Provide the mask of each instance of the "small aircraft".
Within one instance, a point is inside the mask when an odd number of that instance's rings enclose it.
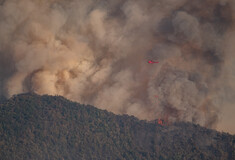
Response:
[[[149,60],[148,63],[152,64],[155,63],[160,63],[156,61]]]

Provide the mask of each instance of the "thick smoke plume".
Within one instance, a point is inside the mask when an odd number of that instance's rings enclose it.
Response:
[[[233,103],[235,84],[235,74],[234,51],[235,33],[234,26],[235,14],[234,2],[223,0],[98,0],[72,0],[68,1],[62,0],[51,0],[47,1],[37,0],[7,0],[1,2],[0,9],[0,94],[9,97],[15,94],[26,92],[34,92],[41,94],[61,95],[81,103],[88,103],[115,113],[134,115],[141,119],[153,120],[152,119],[167,117],[169,121],[187,121],[197,123],[209,127],[214,127],[218,120],[221,105],[225,107],[224,100],[228,106]],[[158,60],[159,64],[147,64],[148,60]]]

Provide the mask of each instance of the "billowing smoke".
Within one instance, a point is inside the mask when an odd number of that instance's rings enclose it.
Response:
[[[81,103],[88,103],[115,113],[134,115],[141,119],[150,120],[163,117],[167,117],[169,121],[187,121],[197,123],[209,127],[214,127],[218,121],[220,108],[225,100],[228,106],[233,101],[235,87],[234,82],[235,78],[234,47],[235,38],[234,23],[235,14],[232,1],[220,0],[107,0],[72,0],[68,1],[62,0],[51,0],[47,1],[37,0],[6,0],[1,2],[0,9],[0,94],[9,97],[15,94],[26,92],[34,92],[41,94],[61,95]],[[148,64],[148,60],[158,60],[159,64]]]

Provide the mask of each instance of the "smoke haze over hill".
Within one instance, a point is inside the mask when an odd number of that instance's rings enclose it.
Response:
[[[91,104],[115,113],[134,115],[141,119],[146,119],[150,120],[161,117],[167,117],[169,121],[186,121],[196,123],[213,128],[223,116],[222,111],[234,111],[233,106],[235,94],[235,61],[234,57],[235,29],[234,25],[235,13],[234,1],[224,0],[113,0],[108,1],[76,0],[50,0],[46,2],[39,0],[32,1],[28,0],[7,0],[1,3],[0,10],[0,94],[9,97],[15,94],[26,92],[34,92],[41,94],[61,95],[81,103]],[[158,60],[159,64],[148,64],[147,60]]]

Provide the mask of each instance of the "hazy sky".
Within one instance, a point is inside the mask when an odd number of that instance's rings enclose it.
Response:
[[[9,97],[15,94],[34,91],[39,94],[61,95],[81,103],[91,104],[99,108],[108,110],[118,114],[126,114],[133,115],[141,119],[152,120],[158,118],[163,118],[172,121],[184,121],[196,123],[207,127],[235,133],[235,127],[233,123],[235,119],[235,58],[234,54],[235,48],[235,29],[234,25],[235,15],[235,2],[231,0],[113,0],[51,0],[47,1],[37,0],[7,0],[1,1],[0,10],[0,94]],[[160,62],[153,64],[146,63],[151,60]]]

